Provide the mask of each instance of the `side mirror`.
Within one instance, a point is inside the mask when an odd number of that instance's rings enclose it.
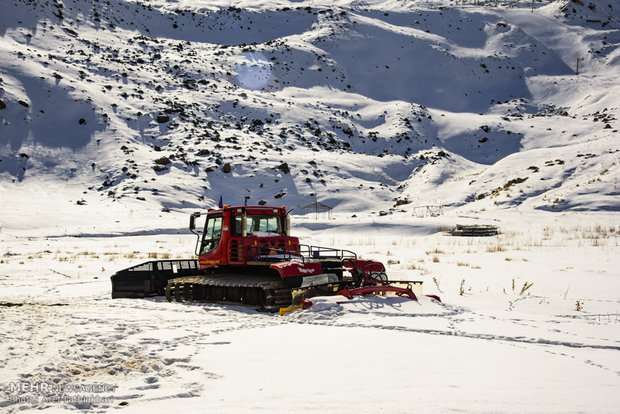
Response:
[[[195,233],[196,223],[196,218],[200,217],[201,213],[199,212],[195,212],[190,215],[190,219],[189,228],[192,233]]]

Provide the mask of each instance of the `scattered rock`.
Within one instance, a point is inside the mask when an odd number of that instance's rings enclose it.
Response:
[[[232,167],[230,163],[225,163],[222,167],[221,169],[223,173],[230,173],[232,171]]]
[[[161,114],[157,116],[157,122],[160,123],[164,123],[169,122],[170,118],[168,115]]]
[[[289,174],[290,173],[290,169],[287,163],[285,162],[283,163],[276,168],[280,170],[285,174]]]
[[[2,100],[0,98],[0,110],[5,109],[7,107],[6,103]]]
[[[156,164],[164,166],[167,165],[171,163],[171,161],[168,157],[164,156],[164,157],[159,158],[154,161]]]

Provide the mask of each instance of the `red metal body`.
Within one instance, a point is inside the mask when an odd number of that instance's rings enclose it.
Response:
[[[285,252],[294,252],[299,250],[299,239],[287,234],[286,215],[286,207],[236,207],[232,208],[225,206],[221,209],[209,209],[204,231],[197,247],[200,270],[218,266],[246,265],[259,256],[263,261],[271,255],[276,256]],[[253,226],[250,231],[242,232],[243,216],[251,221],[245,227]]]
[[[406,296],[413,300],[418,300],[410,285],[406,288],[402,288],[394,286],[387,284],[382,285],[372,286],[364,286],[356,288],[349,289],[348,285],[342,290],[336,293],[345,297],[351,300],[354,296],[361,295],[383,293],[389,292],[394,293],[399,296]]]
[[[412,289],[411,285],[409,285],[405,288],[396,287],[385,283],[386,284],[364,286],[355,288],[350,288],[347,286],[335,294],[343,296],[350,300],[356,296],[360,296],[372,294],[379,294],[389,292],[394,293],[398,296],[406,296],[413,300],[417,301],[418,299]],[[312,299],[306,299],[300,304],[301,308],[306,309],[310,308],[313,304]],[[433,299],[441,303],[441,299],[436,295],[423,295]]]
[[[334,282],[334,266],[349,271],[353,278],[352,288],[347,285],[337,293],[350,299],[356,295],[377,294],[388,292],[418,300],[410,285],[405,288],[390,285],[387,281],[386,268],[382,263],[370,260],[360,260],[353,252],[310,246],[300,245],[298,238],[289,235],[289,224],[285,207],[263,207],[259,206],[233,207],[224,206],[220,209],[208,209],[204,230],[197,246],[200,269],[257,266],[274,271],[281,277],[286,287],[302,287],[308,284]],[[439,301],[439,296],[428,295]],[[194,218],[201,214],[197,212]]]
[[[118,272],[112,276],[112,297],[141,297],[165,294],[169,301],[173,297],[178,301],[228,301],[248,304],[270,310],[289,305],[301,297],[309,297],[321,294],[332,295],[337,292],[349,298],[359,295],[390,292],[417,300],[410,286],[403,288],[389,285],[385,267],[381,262],[360,260],[353,251],[300,244],[298,238],[290,236],[289,212],[283,207],[248,206],[240,207],[225,207],[208,210],[202,232],[196,230],[196,219],[205,215],[199,211],[190,216],[190,230],[198,236],[196,247],[197,260],[164,260],[147,262]]]
[[[385,266],[380,262],[368,260],[353,259],[355,260],[347,260],[343,262],[343,266],[350,270],[357,269],[368,275],[375,273],[385,272],[386,270]]]
[[[306,276],[322,274],[323,270],[322,265],[318,262],[303,262],[294,260],[292,261],[288,261],[271,264],[270,267],[278,272],[282,278],[291,277],[302,275]]]
[[[348,286],[336,294],[341,295],[351,299],[355,296],[360,295],[372,294],[389,292],[394,293],[399,296],[406,296],[413,300],[418,300],[410,284],[406,288],[402,288],[385,283],[384,284],[372,286],[364,286],[350,289]],[[440,296],[435,295],[423,295],[429,297],[439,302],[441,302]]]

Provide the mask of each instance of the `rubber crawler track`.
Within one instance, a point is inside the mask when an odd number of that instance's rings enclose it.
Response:
[[[165,289],[165,296],[168,301],[187,302],[235,303],[250,306],[269,311],[276,311],[282,307],[290,306],[293,299],[292,290],[283,287],[282,283],[279,279],[261,276],[242,274],[223,274],[219,275],[191,276],[178,278],[169,281]]]

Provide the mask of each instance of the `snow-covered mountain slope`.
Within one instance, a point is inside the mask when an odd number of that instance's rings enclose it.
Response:
[[[389,413],[422,412],[503,413],[616,413],[620,404],[620,287],[619,162],[620,22],[617,0],[590,0],[525,2],[424,0],[420,2],[386,1],[2,0],[0,14],[0,319],[4,323],[0,343],[0,412],[174,412],[216,412]],[[119,270],[150,260],[192,257],[196,237],[187,231],[187,213],[215,205],[222,196],[226,204],[263,203],[298,207],[316,199],[334,207],[333,217],[294,217],[292,233],[304,243],[344,249],[385,264],[390,280],[423,281],[424,293],[440,295],[442,303],[393,297],[313,298],[314,306],[279,316],[229,304],[169,303],[163,298],[110,299],[110,276]],[[446,230],[458,223],[497,224],[500,234],[489,237],[451,237]]]
[[[620,84],[619,21],[617,6],[611,0],[538,2],[532,11],[529,4],[483,2],[473,5],[442,2],[238,2],[164,1],[6,0],[0,20],[0,188],[5,196],[19,191],[45,193],[45,188],[72,188],[77,197],[63,202],[83,205],[118,202],[147,209],[205,208],[223,197],[227,203],[276,203],[296,207],[316,198],[342,211],[387,211],[398,204],[463,206],[478,210],[499,207],[560,210],[618,210],[619,153],[618,128]]]

